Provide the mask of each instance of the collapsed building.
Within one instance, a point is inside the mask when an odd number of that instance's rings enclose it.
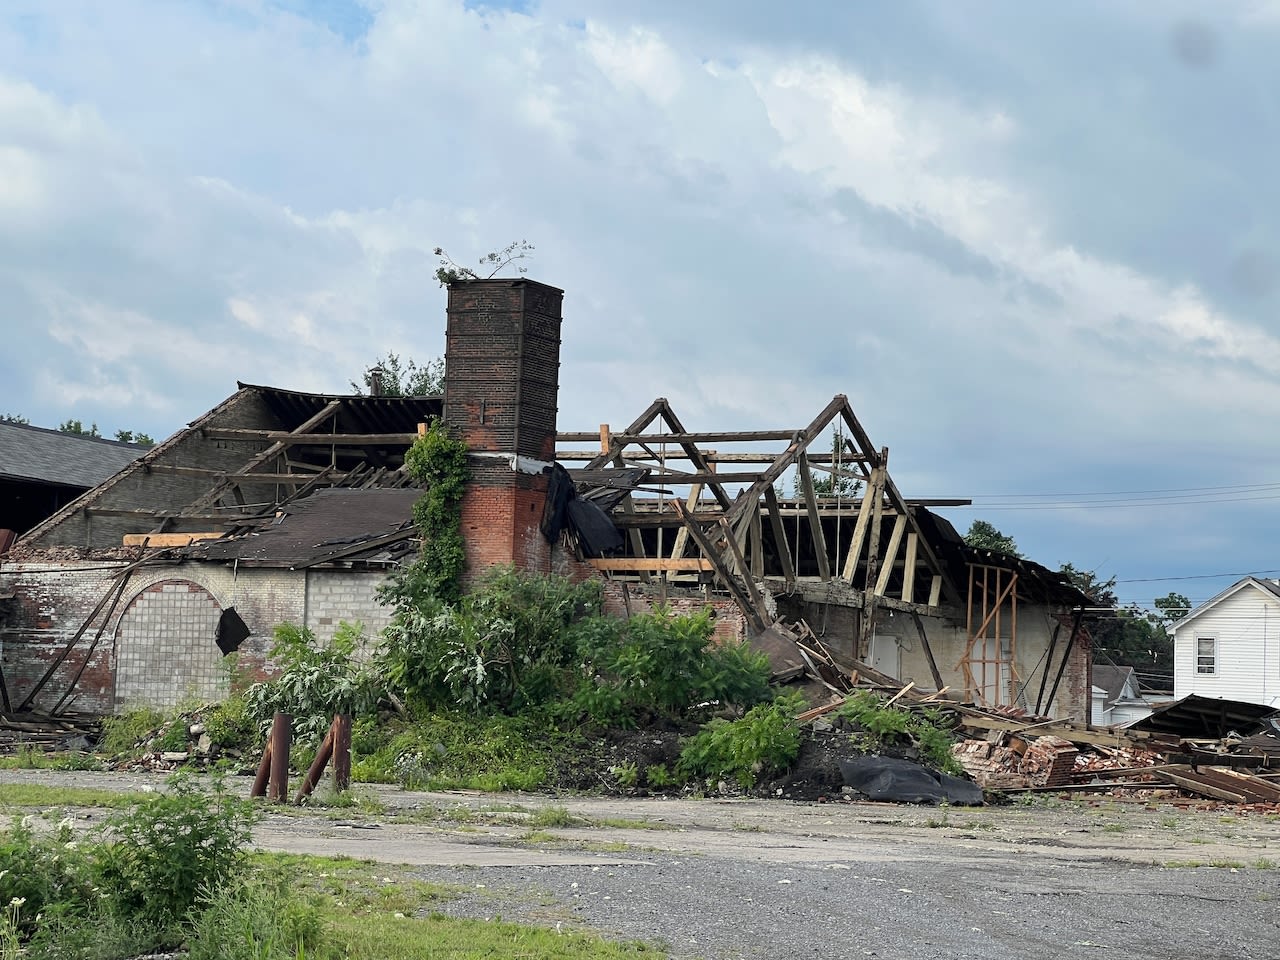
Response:
[[[376,587],[418,547],[410,510],[418,493],[404,465],[405,451],[437,417],[467,446],[470,477],[461,507],[469,579],[500,563],[531,572],[603,578],[608,608],[622,616],[660,603],[677,610],[714,606],[719,636],[750,638],[802,667],[809,654],[787,648],[803,632],[846,668],[989,707],[1088,721],[1092,686],[1086,597],[1056,573],[1031,561],[970,548],[935,508],[964,502],[906,499],[888,472],[888,449],[874,445],[846,397],[837,396],[805,426],[781,430],[690,432],[667,401],[659,398],[621,431],[557,432],[562,291],[527,279],[454,282],[448,292],[445,392],[441,397],[331,396],[242,383],[231,397],[26,532],[0,566],[0,708],[105,713],[136,704],[166,705],[221,696],[230,682],[223,655],[237,649],[241,667],[263,671],[274,625],[289,620],[327,635],[341,620],[361,622],[371,636],[388,621]]]

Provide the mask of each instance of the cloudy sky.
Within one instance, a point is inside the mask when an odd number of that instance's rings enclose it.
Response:
[[[536,244],[529,275],[566,291],[560,424],[566,430],[628,421],[655,396],[668,396],[690,429],[798,427],[837,393],[847,393],[907,496],[974,496],[975,508],[946,512],[962,531],[975,516],[993,521],[1035,559],[1117,575],[1121,599],[1145,600],[1174,588],[1202,600],[1225,583],[1202,575],[1280,570],[1280,320],[1280,63],[1280,4],[1271,0],[1041,4],[998,2],[797,3],[535,0],[507,5],[425,0],[3,0],[0,16],[0,409],[50,427],[69,417],[166,436],[247,381],[336,392],[385,350],[425,359],[442,353],[444,296],[432,277],[439,244],[464,263],[517,238]]]

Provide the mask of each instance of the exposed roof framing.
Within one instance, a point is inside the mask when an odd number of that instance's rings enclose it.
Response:
[[[948,566],[937,554],[916,519],[920,505],[904,499],[888,472],[888,450],[874,447],[844,394],[836,396],[808,425],[798,429],[706,432],[688,432],[664,397],[656,400],[623,431],[565,432],[557,438],[564,446],[598,439],[600,450],[567,449],[556,458],[586,465],[570,472],[586,495],[621,468],[647,471],[614,513],[616,525],[625,530],[635,573],[645,578],[658,570],[672,576],[707,576],[702,566],[692,571],[686,560],[702,557],[746,609],[755,610],[754,581],[775,577],[794,590],[800,582],[843,582],[842,598],[857,594],[859,607],[887,597],[899,608],[936,614],[944,601],[958,606],[964,599]],[[858,480],[862,489],[856,494],[818,495],[814,473]],[[797,496],[783,500],[773,485],[794,470]],[[809,449],[833,427],[845,438],[835,451],[824,441]],[[626,565],[612,557],[608,569],[619,572]]]

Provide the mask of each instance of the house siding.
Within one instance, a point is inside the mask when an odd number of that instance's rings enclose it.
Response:
[[[1174,629],[1174,675],[1175,697],[1181,698],[1191,694],[1276,706],[1280,706],[1280,601],[1248,584]],[[1196,672],[1196,639],[1209,636],[1217,640],[1216,674],[1208,675]]]

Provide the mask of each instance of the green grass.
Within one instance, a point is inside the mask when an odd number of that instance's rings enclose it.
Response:
[[[586,825],[586,821],[571,814],[566,807],[559,805],[553,805],[538,809],[529,819],[530,825],[535,828],[558,827],[565,827]]]
[[[658,948],[636,943],[614,943],[588,934],[568,933],[498,921],[463,920],[433,915],[422,919],[406,917],[378,917],[374,923],[367,918],[340,916],[331,921],[330,930],[342,955],[349,960],[475,960],[488,957],[509,957],[524,960],[613,960],[638,956],[658,958],[664,954]]]
[[[350,960],[477,960],[488,957],[507,957],[525,960],[617,960],[639,956],[658,958],[664,955],[658,948],[638,943],[615,943],[590,934],[569,933],[499,921],[483,921],[446,917],[432,911],[440,902],[473,890],[469,887],[425,883],[408,876],[409,869],[347,858],[256,852],[249,859],[256,871],[284,871],[295,880],[299,892],[317,895],[324,905],[327,933],[325,958],[340,957]]]
[[[589,825],[604,828],[639,830],[670,830],[674,829],[671,825],[643,818],[604,817],[589,821]],[[758,827],[752,828],[735,824],[734,829],[750,830],[751,829],[758,830]]]
[[[101,770],[101,762],[92,754],[75,751],[65,752],[47,752],[29,745],[23,745],[13,754],[0,756],[0,769],[28,769],[85,771]]]
[[[78,788],[28,784],[2,784],[0,788],[0,808],[7,807],[105,807],[118,808],[131,806],[147,798],[150,794],[139,792],[124,792],[95,788]]]

